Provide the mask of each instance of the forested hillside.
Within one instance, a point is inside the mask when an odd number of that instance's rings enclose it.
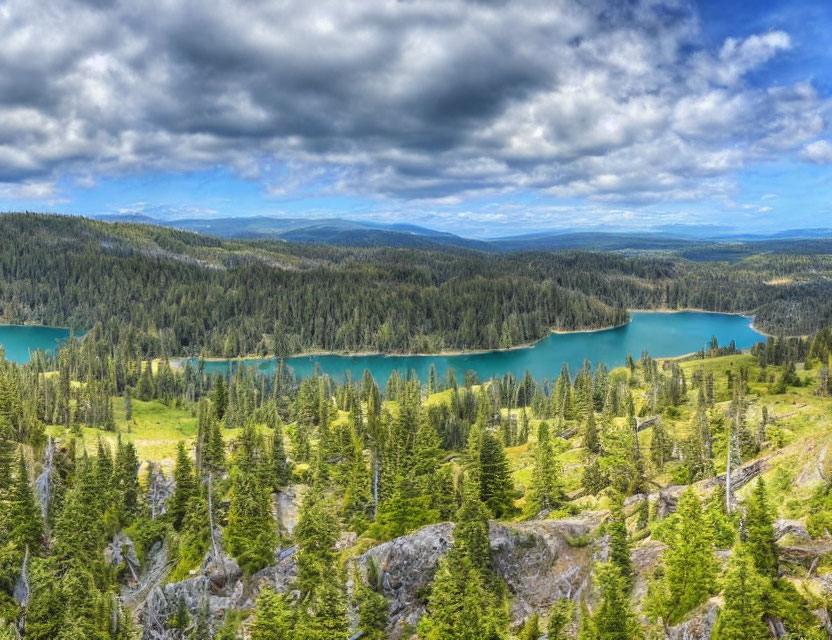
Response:
[[[544,633],[559,640],[755,640],[827,637],[832,543],[831,385],[832,330],[807,339],[770,340],[744,353],[716,345],[686,360],[655,361],[647,353],[614,370],[587,362],[577,371],[554,367],[550,379],[477,379],[472,374],[374,380],[369,374],[338,384],[326,376],[297,380],[284,366],[268,378],[242,366],[229,378],[205,376],[200,365],[174,369],[165,361],[120,360],[120,347],[90,336],[22,366],[0,360],[0,639],[69,640],[346,640],[350,638],[442,640],[536,640]]]
[[[89,330],[142,356],[289,354],[312,350],[410,352],[511,347],[542,338],[550,331],[609,327],[626,321],[626,308],[692,308],[757,314],[757,326],[770,334],[809,334],[832,322],[832,255],[771,253],[747,256],[735,262],[690,261],[671,255],[642,257],[590,252],[522,252],[496,255],[464,250],[430,251],[388,248],[358,249],[268,241],[233,242],[151,225],[114,224],[59,216],[9,214],[0,216],[0,317],[6,323],[40,323]]]

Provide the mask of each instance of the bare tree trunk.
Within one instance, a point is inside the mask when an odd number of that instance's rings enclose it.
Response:
[[[219,553],[215,533],[213,513],[212,494],[212,471],[209,470],[208,475],[208,506],[209,524],[213,553],[216,561],[221,563],[226,582],[227,585],[229,576],[225,565],[224,558]]]

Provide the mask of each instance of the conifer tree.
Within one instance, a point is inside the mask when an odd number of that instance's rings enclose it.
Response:
[[[574,603],[567,598],[560,598],[553,603],[548,616],[547,629],[549,640],[567,640],[566,631],[574,615]]]
[[[653,463],[657,469],[661,471],[667,461],[670,457],[672,449],[672,444],[661,419],[658,419],[651,429],[650,455]]]
[[[196,492],[196,481],[194,475],[193,464],[187,452],[184,442],[180,441],[177,446],[177,455],[173,475],[175,487],[167,508],[167,515],[175,529],[179,530],[187,511],[187,505]]]
[[[541,635],[539,617],[535,611],[525,622],[518,636],[518,640],[538,640],[539,636]]]
[[[610,540],[610,554],[609,561],[618,568],[619,573],[626,588],[631,588],[634,575],[630,552],[630,545],[626,521],[620,496],[613,500],[610,520],[607,526]]]
[[[152,369],[152,363],[148,362],[143,368],[138,387],[138,394],[140,399],[145,402],[152,400],[155,396],[155,387]]]
[[[245,573],[251,574],[273,562],[275,548],[277,544],[277,531],[272,513],[270,493],[268,489],[262,482],[256,467],[250,468],[240,465],[232,466],[229,512],[225,536],[229,550]]]
[[[595,418],[595,414],[594,410],[589,410],[587,413],[587,417],[584,429],[583,444],[585,449],[589,452],[598,455],[601,451],[601,442]]]
[[[279,417],[275,421],[272,439],[271,453],[272,467],[275,487],[284,487],[289,483],[291,474],[291,467],[285,451],[283,428],[282,422]]]
[[[601,600],[597,610],[593,616],[593,622],[597,640],[636,640],[643,637],[637,618],[632,610],[626,582],[622,576],[618,567],[611,563],[605,563],[596,567]]]
[[[4,416],[0,416],[0,505],[2,505],[4,500],[8,498],[12,485],[12,471],[14,467],[14,456],[16,445],[12,440],[11,425],[8,419]]]
[[[360,523],[368,519],[372,508],[372,498],[371,475],[364,456],[363,441],[358,433],[353,428],[349,465],[347,472],[346,484],[343,502],[343,512],[346,520],[354,523]]]
[[[339,533],[338,525],[332,505],[324,496],[320,487],[314,485],[305,494],[302,502],[297,525],[294,532],[296,542],[298,546],[297,562],[298,568],[296,586],[300,593],[301,602],[311,599],[314,595],[317,587],[323,580],[334,564],[335,557],[334,546]]]
[[[739,545],[731,559],[724,579],[723,590],[724,605],[719,615],[713,634],[713,640],[738,640],[761,639],[770,637],[769,630],[763,622],[765,589],[765,580],[756,572],[753,554],[743,545]]]
[[[220,375],[217,375],[214,380],[212,396],[212,403],[215,413],[216,418],[218,421],[222,421],[228,408],[229,396],[227,385],[224,377]]]
[[[674,522],[665,541],[669,545],[664,554],[661,569],[655,580],[647,606],[656,620],[661,620],[666,626],[676,623],[716,591],[717,562],[714,555],[712,533],[705,520],[699,499],[692,488],[688,488],[680,497]]]
[[[325,640],[343,638],[348,636],[349,623],[344,585],[338,576],[330,571],[315,592],[315,597],[300,608],[298,623],[294,631],[296,640]]]
[[[513,487],[509,464],[504,450],[499,440],[491,432],[484,432],[482,436],[480,454],[480,499],[487,506],[494,517],[499,518],[509,515],[515,511],[513,496]]]
[[[560,466],[556,458],[549,430],[549,424],[543,420],[538,427],[537,442],[535,446],[535,453],[532,480],[531,502],[537,512],[546,509],[553,509],[559,506],[562,501],[563,495]]]
[[[117,500],[123,524],[127,524],[138,514],[140,488],[138,474],[140,465],[134,444],[130,442],[123,444],[119,435],[114,468],[113,483],[118,496]]]
[[[585,601],[582,600],[580,610],[580,624],[578,636],[578,640],[598,640],[597,630],[592,616],[587,606]]]
[[[293,638],[294,617],[291,605],[287,601],[285,597],[276,593],[272,587],[264,586],[258,595],[255,606],[253,620],[249,629],[251,640],[289,640]]]
[[[365,581],[361,579],[356,595],[359,619],[359,629],[363,633],[362,638],[369,640],[385,640],[385,633],[389,617],[389,604],[386,598]]]
[[[454,531],[454,543],[451,551],[440,559],[431,589],[426,615],[419,621],[419,637],[425,640],[474,640],[507,638],[508,619],[504,594],[504,587],[490,571],[490,549],[486,509],[476,497],[476,487],[472,479],[468,479],[463,497],[463,504],[457,515],[457,521]]]
[[[773,514],[768,502],[764,479],[759,477],[746,505],[745,525],[743,531],[748,551],[753,557],[756,570],[762,577],[776,578],[778,571],[778,560],[775,533],[773,527]]]
[[[43,545],[44,529],[40,510],[37,504],[28,476],[28,466],[22,452],[19,457],[17,476],[11,494],[9,514],[9,526],[12,540],[20,550],[28,549],[33,554],[38,553]]]

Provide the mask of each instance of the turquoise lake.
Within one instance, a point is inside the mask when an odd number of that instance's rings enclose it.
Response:
[[[332,355],[299,356],[287,359],[287,363],[299,378],[312,375],[315,367],[339,380],[349,371],[356,380],[367,368],[378,382],[385,383],[394,368],[405,374],[410,371],[426,382],[431,364],[435,364],[439,375],[443,377],[448,369],[453,369],[460,383],[467,370],[474,370],[482,381],[509,372],[520,378],[528,369],[535,378],[556,377],[565,361],[574,373],[587,357],[595,365],[602,361],[612,368],[624,364],[629,353],[637,360],[644,350],[654,357],[673,357],[698,351],[715,336],[722,347],[734,340],[738,348],[746,349],[766,338],[751,328],[752,318],[746,316],[700,312],[659,313],[655,312],[633,312],[629,323],[620,327],[598,331],[551,335],[529,347],[510,350],[479,352],[456,355],[366,355],[354,356]],[[238,366],[239,360],[206,362],[206,371],[213,373],[227,372],[229,367]],[[241,361],[247,366],[252,366],[264,373],[273,372],[275,363],[274,359]]]
[[[5,356],[7,360],[19,363],[27,362],[30,358],[30,354],[36,350],[49,351],[54,351],[57,343],[68,338],[71,330],[64,328],[48,327],[42,326],[0,325],[0,346],[5,347]]]

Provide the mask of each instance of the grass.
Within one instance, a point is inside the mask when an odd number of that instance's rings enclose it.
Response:
[[[145,402],[133,399],[132,404],[132,420],[126,421],[123,398],[114,398],[114,415],[117,432],[109,432],[94,428],[83,427],[81,431],[83,443],[88,453],[94,455],[99,437],[113,448],[120,433],[123,442],[132,442],[136,448],[139,459],[143,461],[151,460],[159,463],[166,469],[172,468],[176,453],[178,441],[190,441],[195,437],[197,428],[197,419],[191,408],[169,407],[158,401]],[[51,436],[65,436],[65,428],[58,426],[50,426],[47,431]]]

